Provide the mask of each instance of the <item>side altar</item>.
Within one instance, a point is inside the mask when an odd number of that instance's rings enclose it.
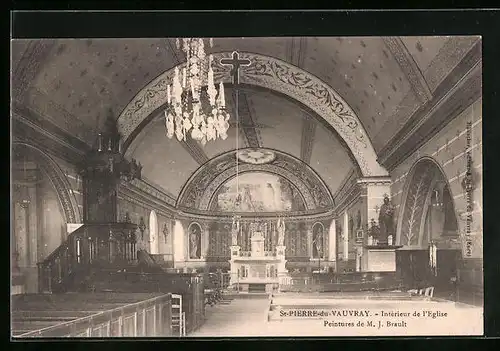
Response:
[[[281,280],[288,276],[285,266],[286,262],[285,258],[284,233],[285,227],[283,221],[278,226],[278,238],[275,250],[269,251],[265,251],[265,239],[270,235],[277,234],[268,232],[267,227],[267,223],[252,223],[251,228],[251,251],[241,251],[241,247],[238,245],[239,223],[233,223],[232,240],[230,266],[231,279],[230,284],[235,290],[246,292],[271,292],[279,286]]]

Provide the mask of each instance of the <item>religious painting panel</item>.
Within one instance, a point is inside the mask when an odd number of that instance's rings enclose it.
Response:
[[[216,194],[216,211],[227,212],[277,212],[300,211],[305,210],[305,204],[297,188],[284,178],[273,174],[261,172],[242,173],[238,178],[234,178],[225,183]]]
[[[201,257],[201,240],[202,232],[201,227],[198,223],[192,222],[194,223],[191,223],[188,229],[189,254],[189,258],[192,259],[200,259]]]

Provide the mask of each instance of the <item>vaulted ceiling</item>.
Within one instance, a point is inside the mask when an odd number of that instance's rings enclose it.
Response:
[[[415,112],[431,100],[443,81],[480,38],[474,37],[279,37],[273,38],[216,38],[211,52],[239,51],[256,53],[277,58],[311,73],[329,85],[349,104],[360,120],[376,152],[380,151],[394,136]],[[89,144],[94,143],[95,133],[102,125],[110,108],[117,117],[136,94],[154,78],[185,60],[182,53],[175,48],[175,39],[109,39],[65,40],[17,40],[12,42],[12,83],[14,100]],[[334,131],[305,106],[273,92],[246,86],[241,93],[240,114],[242,125],[239,132],[239,146],[276,148],[306,162],[317,172],[334,194],[345,177],[356,166],[349,151]],[[163,121],[156,117],[138,135],[128,150],[129,155],[138,159],[144,166],[143,172],[146,177],[176,197],[188,177],[203,163],[236,147],[236,129],[231,127],[228,140],[211,142],[204,146],[192,141],[181,143],[166,138]]]

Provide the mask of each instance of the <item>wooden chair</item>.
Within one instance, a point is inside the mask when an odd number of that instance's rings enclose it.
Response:
[[[179,336],[186,336],[185,323],[185,312],[182,311],[182,295],[176,294],[172,294],[172,326],[174,330],[179,332]]]
[[[433,297],[434,287],[427,287],[425,290],[424,295],[427,297]]]

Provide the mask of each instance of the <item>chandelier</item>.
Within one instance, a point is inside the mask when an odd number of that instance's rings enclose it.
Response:
[[[214,74],[212,68],[213,55],[206,56],[203,38],[186,38],[176,40],[177,48],[182,50],[186,56],[186,66],[180,71],[179,67],[175,68],[172,83],[167,86],[167,107],[165,111],[165,118],[167,135],[170,139],[175,135],[179,141],[185,141],[190,132],[191,137],[205,145],[207,141],[218,139],[226,140],[230,117],[225,107],[224,85],[220,82],[218,92],[214,80]],[[213,40],[209,39],[210,47],[213,47]]]

